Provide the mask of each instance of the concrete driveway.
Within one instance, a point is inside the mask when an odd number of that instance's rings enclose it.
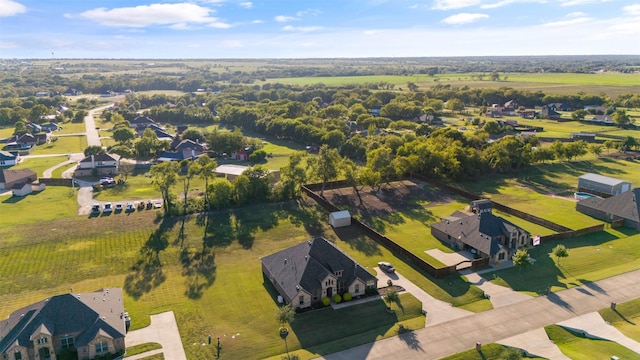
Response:
[[[587,337],[605,339],[610,340],[626,347],[639,354],[640,354],[640,343],[634,340],[629,338],[623,334],[613,326],[604,321],[598,312],[593,312],[575,318],[558,323],[558,325],[567,328],[578,331],[583,331]]]
[[[145,328],[131,331],[126,335],[125,340],[126,347],[129,347],[146,343],[155,342],[162,345],[162,351],[155,350],[135,356],[137,357],[145,357],[157,353],[162,352],[165,359],[178,360],[186,360],[186,357],[173,311],[170,311],[159,314],[151,315],[151,324]],[[134,359],[134,356],[127,359]]]
[[[484,291],[485,294],[488,295],[491,302],[494,308],[501,307],[532,299],[534,297],[515,291],[510,288],[494,284],[484,278],[477,273],[467,269],[460,271],[460,274],[465,276],[469,282]]]
[[[560,360],[570,360],[570,358],[564,355],[556,345],[548,337],[544,328],[539,328],[534,330],[498,341],[497,343],[504,345],[522,349],[526,351],[529,354],[549,359]]]
[[[377,267],[373,269],[377,272],[379,288],[387,286],[387,281],[391,280],[394,284],[402,287],[422,302],[423,310],[427,311],[426,322],[427,327],[437,324],[467,316],[473,315],[475,313],[457,308],[448,303],[434,298],[430,295],[397,272],[393,273],[386,273]]]

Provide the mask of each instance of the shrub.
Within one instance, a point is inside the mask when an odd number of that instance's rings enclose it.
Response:
[[[331,300],[327,297],[323,297],[322,300],[322,304],[325,306],[329,306],[331,302]]]
[[[345,292],[347,293],[344,293],[342,297],[343,301],[347,302],[351,300],[352,300],[352,296],[349,292]]]
[[[342,297],[338,294],[335,294],[333,297],[333,301],[336,303],[340,303],[342,301]]]
[[[390,278],[387,282],[388,287],[389,286],[392,286],[393,284],[392,280]]]

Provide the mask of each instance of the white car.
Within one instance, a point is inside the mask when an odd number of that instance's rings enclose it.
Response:
[[[121,212],[123,209],[123,205],[121,203],[117,203],[115,206],[115,211],[117,212]]]
[[[111,213],[113,212],[113,208],[111,203],[109,202],[104,204],[103,213]]]
[[[135,211],[135,208],[133,204],[131,203],[127,203],[126,206],[126,212],[131,212]]]

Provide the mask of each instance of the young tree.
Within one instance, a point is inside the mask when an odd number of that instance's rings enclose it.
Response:
[[[512,258],[513,264],[519,268],[519,272],[520,271],[533,264],[530,256],[527,250],[525,249],[518,249]]]
[[[385,295],[383,299],[389,305],[386,307],[390,308],[391,304],[394,303],[397,305],[399,304],[399,297],[398,293],[394,290],[389,290]]]
[[[590,152],[598,157],[601,155],[603,147],[603,145],[599,144],[590,144],[589,146],[589,150]]]
[[[559,267],[560,265],[560,258],[568,257],[569,256],[567,248],[563,245],[562,244],[558,244],[552,251],[553,255],[556,256]]]
[[[290,199],[300,196],[300,186],[306,182],[307,178],[307,173],[306,169],[302,164],[302,160],[308,155],[303,151],[298,151],[291,155],[290,155],[288,164],[281,168],[281,177],[282,175],[281,183],[283,188],[282,193],[283,198]]]
[[[197,169],[201,178],[205,180],[205,210],[208,211],[209,209],[209,197],[208,197],[209,179],[214,176],[213,171],[217,166],[217,162],[213,159],[208,156],[201,156],[196,160],[197,165]]]
[[[171,205],[170,191],[172,186],[177,182],[179,168],[179,164],[176,162],[168,161],[152,166],[150,170],[153,185],[160,191],[163,199],[163,207],[165,211],[165,215],[168,215]]]
[[[281,331],[286,330],[286,325],[291,324],[294,320],[295,316],[295,312],[289,303],[278,308],[275,317],[278,322],[279,322]]]

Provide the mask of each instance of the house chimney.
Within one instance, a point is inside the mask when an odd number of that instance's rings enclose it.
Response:
[[[92,153],[91,158],[92,169],[95,168],[95,154],[94,156]]]

